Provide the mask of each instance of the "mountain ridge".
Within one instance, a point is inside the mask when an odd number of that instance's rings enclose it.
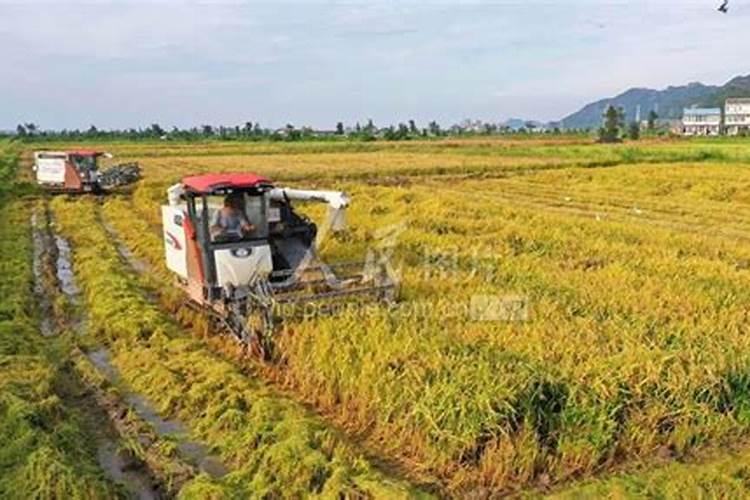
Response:
[[[734,77],[723,85],[706,85],[700,82],[693,82],[683,85],[671,85],[661,90],[642,87],[633,87],[613,97],[601,99],[586,105],[578,111],[567,116],[560,121],[563,128],[595,128],[600,126],[604,112],[610,104],[624,109],[627,121],[636,120],[640,106],[640,120],[645,120],[651,110],[656,111],[660,118],[667,119],[676,119],[681,118],[683,109],[691,106],[712,107],[722,107],[725,99],[731,97],[750,97],[750,75]]]

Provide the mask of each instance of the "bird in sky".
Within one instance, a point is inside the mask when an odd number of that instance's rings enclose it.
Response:
[[[719,6],[718,11],[719,11],[725,14],[728,13],[728,8],[729,0],[723,0],[723,3]]]

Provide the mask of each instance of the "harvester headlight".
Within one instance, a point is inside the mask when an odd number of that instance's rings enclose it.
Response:
[[[250,248],[236,248],[238,249],[233,249],[231,252],[233,256],[239,258],[243,258],[247,257],[252,253]]]

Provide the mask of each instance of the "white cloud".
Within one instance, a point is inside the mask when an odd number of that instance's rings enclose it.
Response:
[[[341,119],[350,121],[372,117],[381,122],[409,119],[454,121],[470,115],[489,120],[512,116],[555,120],[583,103],[635,86],[661,87],[698,80],[719,84],[733,75],[750,72],[742,47],[747,47],[750,6],[733,1],[730,15],[717,14],[711,0],[598,2],[592,0],[435,3],[410,2],[308,2],[286,3],[242,2],[193,3],[179,2],[104,2],[43,4],[0,3],[0,59],[4,61],[4,76],[0,81],[0,128],[11,128],[19,121],[33,120],[50,127],[137,126],[159,121],[164,125],[194,125],[196,120],[232,123],[253,119],[274,126],[290,122],[327,127]]]

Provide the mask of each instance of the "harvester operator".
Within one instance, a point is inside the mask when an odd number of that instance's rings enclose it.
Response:
[[[254,226],[249,220],[244,211],[244,201],[241,194],[230,194],[225,197],[223,208],[215,212],[211,222],[210,230],[213,238],[219,240],[223,240],[237,238],[241,238],[255,230]]]

